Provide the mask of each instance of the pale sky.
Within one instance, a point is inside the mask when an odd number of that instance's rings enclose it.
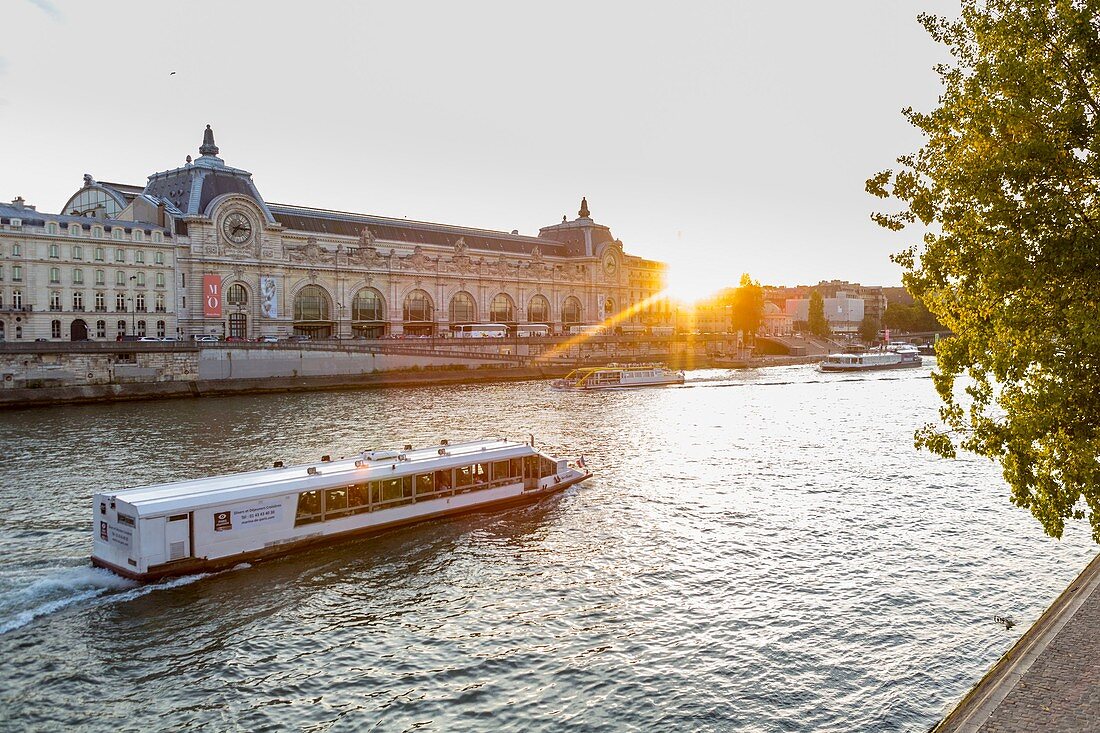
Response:
[[[249,170],[268,201],[536,234],[539,227],[574,218],[583,194],[596,221],[609,226],[630,253],[665,261],[702,289],[735,283],[743,271],[768,284],[804,284],[834,278],[879,285],[900,284],[900,270],[887,259],[910,239],[883,231],[868,219],[878,203],[863,191],[863,180],[921,144],[899,112],[904,106],[931,109],[940,88],[931,66],[946,57],[915,20],[919,11],[958,15],[958,0],[854,0],[779,2],[584,3],[448,2],[81,2],[61,0],[0,0],[4,31],[0,54],[0,199],[21,195],[41,210],[56,213],[89,172],[100,180],[144,184],[147,176],[195,156],[208,122],[227,164]]]

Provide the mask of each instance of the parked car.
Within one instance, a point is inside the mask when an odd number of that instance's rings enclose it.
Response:
[[[289,343],[297,343],[309,341],[312,339],[309,335],[297,334],[293,334],[284,338],[283,341]]]
[[[245,338],[237,336],[230,336],[225,339],[227,343],[228,342],[240,343],[241,342],[246,342],[249,340]]]
[[[198,335],[193,338],[197,342],[213,342],[215,343],[219,341],[218,337],[211,335]]]
[[[162,340],[157,337],[148,336],[144,336],[137,339],[140,342],[159,342]]]
[[[278,343],[280,339],[275,335],[264,335],[259,338],[257,342],[264,343]]]

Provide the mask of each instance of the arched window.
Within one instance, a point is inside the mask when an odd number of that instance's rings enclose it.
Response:
[[[316,285],[309,285],[301,289],[295,297],[294,306],[294,321],[328,321],[330,317],[329,299],[324,289]]]
[[[536,295],[531,300],[528,306],[527,315],[527,321],[530,323],[549,323],[550,315],[549,303],[546,298],[540,295]]]
[[[506,293],[500,293],[493,298],[490,307],[490,321],[494,323],[511,323],[515,321],[514,312],[514,305],[512,299]]]
[[[372,288],[362,288],[355,296],[352,302],[352,328],[356,335],[366,338],[380,338],[385,336],[385,308],[383,298],[378,291]]]
[[[96,320],[96,338],[106,338],[106,321],[102,320]]]
[[[364,288],[357,293],[352,304],[352,321],[384,321],[384,304],[380,293],[372,288]]]
[[[459,292],[452,298],[449,308],[449,321],[454,325],[478,322],[475,302],[473,298],[469,293],[463,292]]]
[[[119,335],[126,335],[126,320],[119,320],[116,324],[116,330]]]
[[[97,186],[84,188],[71,198],[62,209],[62,213],[77,216],[91,216],[101,218],[112,218],[125,207],[123,202],[116,196]]]
[[[564,302],[562,308],[562,323],[566,325],[572,325],[582,323],[582,314],[581,303],[577,298],[570,296]]]
[[[433,331],[433,306],[430,296],[422,290],[414,290],[405,299],[403,307],[404,332],[411,335],[431,335]]]
[[[226,304],[232,306],[245,306],[248,302],[248,294],[246,289],[241,283],[237,283],[230,286],[226,292]],[[157,281],[159,286],[163,286],[163,273],[157,273],[158,277]]]

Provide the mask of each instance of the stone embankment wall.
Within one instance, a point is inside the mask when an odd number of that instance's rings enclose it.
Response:
[[[472,381],[491,378],[516,379],[542,377],[542,370],[522,368],[522,359],[506,356],[406,349],[404,353],[380,353],[366,349],[306,346],[297,349],[284,346],[196,346],[134,342],[69,345],[59,344],[35,344],[20,348],[9,345],[0,350],[0,408],[62,403],[276,391]]]

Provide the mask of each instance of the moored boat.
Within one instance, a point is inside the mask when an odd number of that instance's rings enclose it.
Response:
[[[614,363],[603,366],[575,369],[563,378],[552,381],[551,387],[556,390],[598,390],[631,388],[647,386],[659,386],[684,383],[685,377],[683,372],[670,369],[662,364],[619,364]]]
[[[922,360],[915,347],[908,345],[901,345],[881,350],[852,354],[848,353],[832,354],[818,364],[818,368],[824,372],[857,372],[877,370],[918,367],[922,365]]]
[[[440,517],[531,501],[576,484],[591,475],[580,458],[574,467],[567,460],[552,458],[535,447],[531,444],[502,440],[483,440],[418,449],[364,452],[352,458],[285,467],[278,463],[271,469],[98,493],[93,496],[93,564],[140,581],[211,571],[283,555],[311,546]]]

